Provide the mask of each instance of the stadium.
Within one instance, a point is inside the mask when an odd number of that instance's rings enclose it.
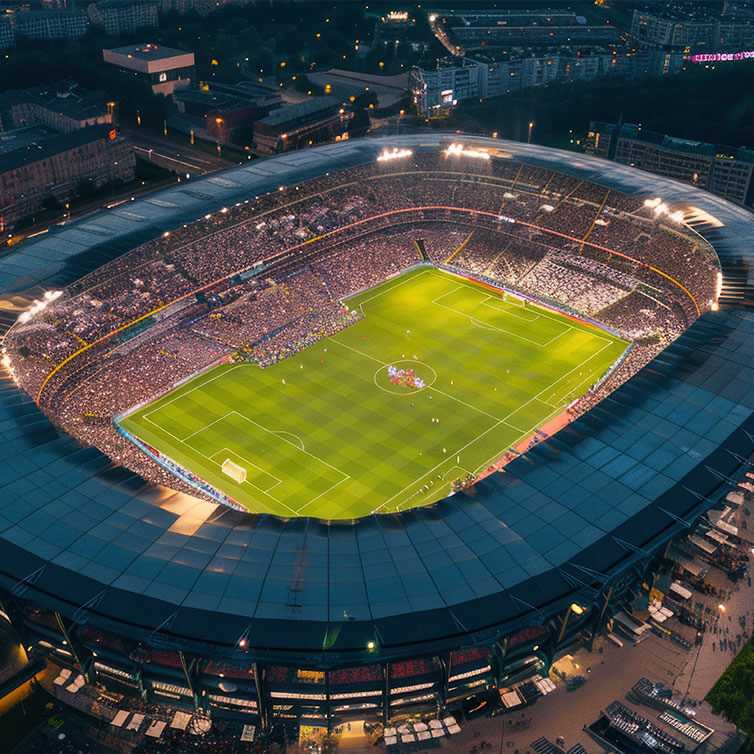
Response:
[[[113,207],[12,248],[0,265],[3,354],[0,462],[0,593],[3,609],[28,646],[41,644],[90,683],[153,702],[261,725],[288,720],[329,727],[350,720],[387,721],[440,712],[464,701],[535,678],[575,642],[588,640],[637,594],[667,543],[723,498],[746,472],[754,446],[752,347],[747,276],[754,232],[749,212],[700,190],[584,155],[483,137],[423,134],[348,141],[250,163]]]

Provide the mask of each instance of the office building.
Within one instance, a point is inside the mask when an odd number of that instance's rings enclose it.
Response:
[[[630,166],[640,168],[656,174],[673,178],[708,190],[738,204],[752,206],[754,199],[754,186],[751,181],[754,168],[754,150],[707,143],[674,137],[647,130],[636,124],[591,122],[585,147],[587,151]]]
[[[155,94],[169,95],[178,89],[189,87],[195,79],[195,64],[194,53],[146,43],[103,50],[103,58],[105,62],[137,77],[150,85]]]

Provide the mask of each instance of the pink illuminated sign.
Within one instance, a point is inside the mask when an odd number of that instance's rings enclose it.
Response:
[[[737,60],[754,59],[754,50],[750,51],[743,51],[732,53],[721,53],[699,54],[690,56],[690,60],[695,63],[702,62],[739,61]]]

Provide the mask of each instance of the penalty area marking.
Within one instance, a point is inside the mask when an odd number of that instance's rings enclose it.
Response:
[[[298,444],[298,447],[303,451],[306,449],[302,440],[299,436],[294,433],[283,430],[268,430],[273,434],[278,436],[282,439],[286,439],[281,435],[286,435],[295,439],[298,443],[290,443],[295,445]]]
[[[265,432],[271,434],[292,447],[339,474],[341,478],[327,489],[307,501],[297,511],[269,492],[284,481],[275,475],[261,468],[242,455],[227,448],[223,448],[209,456],[186,442],[181,440],[170,432],[146,417],[145,418],[158,429],[165,432],[175,439],[179,446],[184,446],[194,453],[200,456],[213,466],[222,465],[215,458],[227,451],[262,473],[277,480],[267,491],[248,481],[240,484],[247,484],[295,516],[299,515],[299,512],[347,480],[351,479],[351,477],[323,459],[305,449],[302,439],[293,433],[282,430],[271,430],[233,409],[221,419],[225,419],[230,415],[234,414]],[[296,438],[297,442],[287,439],[284,435]],[[215,420],[202,429],[205,429],[220,420]],[[222,484],[216,485],[222,492]],[[200,430],[193,435],[199,434],[202,430]]]
[[[328,462],[322,459],[316,455],[304,449],[293,442],[278,434],[278,431],[270,430],[257,422],[236,411],[229,412],[235,414],[244,420],[252,424],[262,430],[277,437],[284,442],[285,442],[311,458],[334,471],[342,477],[341,482],[351,478],[350,476]],[[292,434],[294,433],[282,432],[282,434]]]
[[[236,364],[229,369],[225,370],[210,378],[208,374],[215,370],[210,369],[207,375],[208,379],[204,380],[200,384],[196,385],[189,390],[182,392],[180,387],[171,391],[168,395],[172,395],[173,392],[180,393],[163,402],[161,398],[155,402],[160,404],[149,411],[141,415],[148,420],[148,416],[160,410],[166,406],[198,389],[203,387],[211,382],[224,376],[247,364]],[[199,374],[194,380],[190,380],[188,384],[201,377]]]
[[[468,319],[472,325],[482,329],[486,329],[503,333],[527,342],[539,348],[546,348],[551,345],[554,341],[570,329],[574,329],[571,325],[560,322],[556,323],[565,328],[544,343],[538,342],[524,336],[519,332],[508,330],[504,328],[495,326],[481,320],[477,316],[460,311],[450,306],[440,303],[441,299],[451,294],[464,287],[459,285],[454,290],[446,292],[432,301],[432,303],[457,315]]]
[[[269,488],[263,489],[247,479],[239,484],[248,484],[263,493],[269,495],[269,491],[281,484],[282,480],[277,477],[273,474],[250,461],[244,456],[224,446],[222,449],[214,453],[210,456],[205,457],[221,466],[223,461],[215,461],[216,456],[223,456],[227,457],[232,456],[242,460],[246,467],[255,469],[261,473],[274,479],[276,481]]]
[[[488,307],[504,314],[507,314],[522,320],[528,323],[532,323],[543,316],[540,314],[532,314],[529,309],[524,309],[528,314],[533,315],[527,317],[522,315],[515,311],[511,310],[512,305],[508,304],[508,308],[504,308],[498,304],[506,304],[507,302],[504,298],[487,295],[480,303],[480,305]]]

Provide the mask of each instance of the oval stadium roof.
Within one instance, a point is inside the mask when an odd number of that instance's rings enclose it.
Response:
[[[754,448],[754,317],[742,307],[723,304],[720,311],[707,313],[651,363],[588,414],[477,485],[475,497],[455,496],[429,507],[393,515],[371,516],[348,523],[243,514],[155,486],[57,431],[29,397],[3,375],[0,398],[0,587],[85,622],[141,638],[158,635],[185,646],[212,644],[227,651],[248,629],[249,643],[260,656],[325,664],[359,657],[369,640],[378,642],[383,657],[436,651],[490,638],[569,603],[581,591],[603,583],[693,520]],[[438,148],[447,135],[427,134],[343,142],[262,160],[188,182],[86,218],[19,245],[0,258],[0,317],[4,327],[12,323],[11,303],[34,285],[57,289],[159,233],[241,199],[351,165],[373,161],[383,147]],[[751,266],[754,243],[754,215],[698,189],[595,158],[527,144],[453,135],[454,139],[503,150],[516,159],[559,170],[635,195],[655,196],[696,209],[696,230],[713,243],[725,271]]]

